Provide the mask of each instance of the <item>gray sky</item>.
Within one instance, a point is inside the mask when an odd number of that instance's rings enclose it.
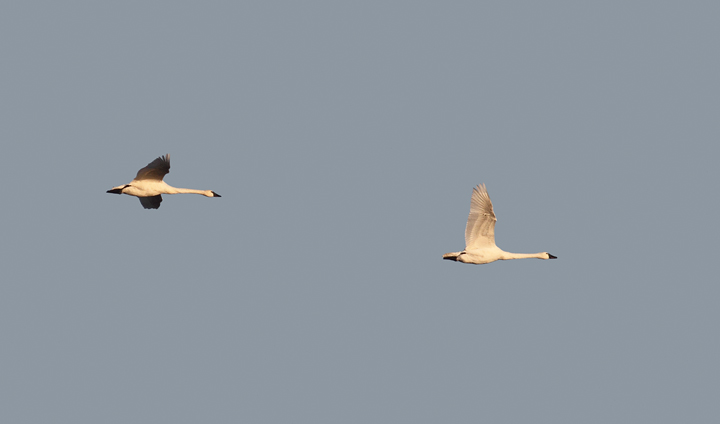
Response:
[[[15,423],[639,423],[711,422],[720,416],[720,355],[717,266],[720,81],[718,3],[637,1],[384,2],[27,2],[0,5],[0,125],[2,136],[0,202],[0,404],[4,421]],[[496,209],[498,246],[512,252],[550,251],[557,261],[523,260],[472,266],[440,260],[443,253],[461,250],[472,187],[485,182]],[[111,187],[129,182],[138,169],[165,152],[172,155],[171,185],[217,191],[220,200],[189,195],[167,196],[159,210],[144,210],[135,198],[105,194]]]

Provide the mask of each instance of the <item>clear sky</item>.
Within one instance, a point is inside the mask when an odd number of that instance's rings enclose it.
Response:
[[[719,2],[544,1],[440,2],[414,1],[200,1],[53,2],[4,2],[0,7],[0,277],[0,407],[5,423],[27,423],[643,423],[714,422],[720,415],[720,322],[717,248],[720,109]],[[517,260],[475,266],[441,260],[442,253],[461,250],[472,187],[485,182],[498,217],[496,236],[499,247],[512,252],[550,251],[558,260]],[[172,156],[171,186],[215,190],[222,199],[188,195],[165,196],[160,210],[145,210],[135,198],[104,193],[131,180],[139,169],[165,152]]]

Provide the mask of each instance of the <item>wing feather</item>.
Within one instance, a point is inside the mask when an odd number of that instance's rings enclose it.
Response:
[[[150,163],[145,167],[139,170],[134,180],[144,180],[149,179],[162,181],[165,175],[169,173],[170,165],[170,158],[169,154],[164,155],[166,156],[161,156],[156,159]]]
[[[138,197],[142,205],[145,209],[157,209],[159,208],[162,201],[162,196],[160,195],[155,195],[157,196],[143,197]]]
[[[473,189],[471,200],[471,206],[465,232],[466,250],[486,247],[495,246],[494,231],[495,224],[497,220],[488,193],[484,184],[480,184]]]

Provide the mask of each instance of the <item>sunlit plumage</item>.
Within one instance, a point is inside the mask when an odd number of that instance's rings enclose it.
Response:
[[[553,259],[557,258],[547,252],[528,254],[523,254],[506,252],[497,247],[495,243],[494,227],[497,220],[493,208],[492,204],[484,184],[474,187],[471,199],[471,208],[466,226],[465,237],[466,247],[463,251],[443,254],[443,259],[475,264],[484,264],[500,260],[518,259],[525,258]]]
[[[170,165],[170,155],[168,154],[156,159],[143,168],[139,170],[134,180],[127,184],[115,187],[106,193],[125,194],[138,197],[143,207],[147,209],[158,209],[162,200],[162,194],[171,194],[186,193],[199,194],[208,197],[221,197],[220,195],[210,190],[198,190],[172,187],[163,181],[164,176],[169,173]]]

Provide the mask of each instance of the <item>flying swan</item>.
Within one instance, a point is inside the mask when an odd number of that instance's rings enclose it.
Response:
[[[493,210],[492,204],[484,184],[474,187],[471,199],[471,207],[466,227],[465,236],[466,247],[463,251],[443,254],[443,259],[475,264],[484,264],[500,260],[519,259],[526,258],[555,259],[557,257],[545,252],[530,254],[523,254],[506,252],[497,247],[495,243],[494,228],[497,220]]]
[[[203,195],[207,197],[221,197],[220,195],[210,190],[198,190],[172,187],[163,181],[163,177],[169,173],[170,165],[170,155],[160,156],[145,167],[139,170],[135,178],[128,184],[114,187],[106,193],[125,194],[138,197],[142,205],[146,209],[158,209],[162,201],[162,194],[194,193]]]

